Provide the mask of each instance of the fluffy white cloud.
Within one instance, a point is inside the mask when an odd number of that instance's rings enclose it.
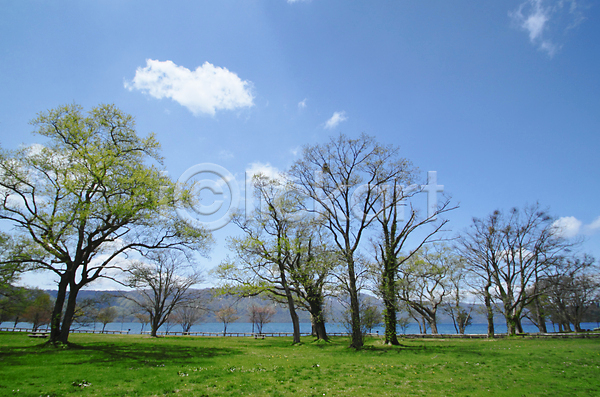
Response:
[[[241,80],[237,75],[225,68],[215,66],[207,62],[193,71],[169,61],[148,60],[145,68],[140,67],[136,70],[136,74],[131,82],[125,82],[125,87],[130,90],[139,90],[157,99],[170,98],[188,109],[196,115],[203,114],[214,115],[217,110],[230,110],[253,106],[253,97],[250,90],[251,82]]]
[[[262,174],[272,179],[283,180],[283,177],[281,171],[275,167],[274,167],[268,163],[264,163],[256,162],[249,165],[246,170],[246,177],[251,178],[255,175]]]
[[[559,235],[565,238],[570,238],[574,237],[579,234],[582,225],[581,221],[572,216],[562,217],[556,220],[553,224],[553,226],[556,230]]]
[[[346,114],[343,110],[342,112],[334,112],[333,116],[325,123],[325,128],[328,129],[332,129],[334,128],[342,122],[346,120],[347,120]]]
[[[306,101],[307,103],[307,98],[305,98],[305,99],[298,103],[298,107],[299,109],[303,109],[307,107]]]
[[[509,16],[517,26],[527,32],[531,43],[547,53],[552,56],[561,48],[551,37],[555,35],[556,30],[567,30],[576,26],[584,19],[576,0],[527,0],[521,4],[515,11],[509,12]]]

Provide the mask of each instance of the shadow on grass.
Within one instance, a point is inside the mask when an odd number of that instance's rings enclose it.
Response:
[[[46,344],[41,344],[24,347],[20,346],[2,347],[0,351],[0,359],[4,364],[13,365],[18,365],[30,360],[39,360],[43,357],[53,356],[60,361],[62,365],[68,365],[114,363],[124,366],[150,366],[174,364],[181,365],[211,359],[215,357],[234,356],[244,354],[241,350],[230,348],[207,347],[201,346],[185,346],[174,344],[140,343],[125,343],[94,342],[83,344],[70,343],[66,346],[57,347]]]

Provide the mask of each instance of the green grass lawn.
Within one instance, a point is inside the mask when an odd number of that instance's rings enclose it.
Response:
[[[364,349],[357,351],[348,348],[349,338],[335,338],[329,343],[318,343],[306,336],[302,344],[293,346],[290,338],[269,338],[262,340],[247,338],[169,337],[157,338],[135,335],[109,335],[71,334],[70,341],[74,344],[68,348],[47,347],[38,339],[28,338],[26,333],[0,333],[0,396],[240,396],[288,396],[456,396],[600,396],[600,339],[585,339],[403,340],[400,347],[384,346],[379,338],[368,339]]]

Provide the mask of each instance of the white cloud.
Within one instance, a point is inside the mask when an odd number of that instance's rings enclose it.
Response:
[[[191,111],[194,115],[205,114],[214,115],[217,110],[231,110],[253,106],[253,97],[250,90],[252,83],[242,80],[234,73],[225,68],[218,67],[206,62],[201,66],[192,71],[182,66],[177,65],[171,61],[161,61],[148,59],[145,68],[139,67],[132,81],[124,84],[128,90],[139,90],[157,99],[170,98]]]
[[[562,217],[556,220],[553,224],[553,226],[556,230],[557,234],[565,238],[570,238],[574,237],[579,234],[582,225],[581,221],[572,216]]]
[[[593,221],[593,222],[588,225],[587,224],[584,228],[584,230],[587,234],[591,234],[599,230],[600,230],[600,216]]]
[[[527,32],[531,43],[552,57],[562,46],[556,43],[558,33],[576,27],[584,18],[576,0],[527,0],[520,4],[515,11],[509,12],[509,16],[517,26]]]
[[[273,166],[268,163],[264,163],[256,162],[250,164],[248,168],[246,168],[246,177],[251,178],[255,175],[262,174],[272,179],[279,180],[284,180],[283,176],[280,170]]]
[[[304,99],[300,102],[298,104],[298,108],[301,109],[305,109],[307,106],[306,101],[307,103],[307,98]]]
[[[311,0],[286,0],[287,2],[287,3],[291,4],[301,2],[306,2]]]
[[[328,129],[332,129],[334,128],[342,122],[346,120],[347,120],[346,114],[343,110],[342,112],[334,112],[333,116],[325,123],[325,128]]]

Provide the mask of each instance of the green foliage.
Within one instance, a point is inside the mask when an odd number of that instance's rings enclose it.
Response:
[[[81,288],[101,277],[107,277],[107,270],[120,267],[119,255],[143,254],[152,249],[173,247],[197,249],[204,254],[212,240],[209,232],[189,227],[177,219],[174,212],[174,205],[183,205],[179,196],[186,196],[185,188],[182,195],[175,194],[175,184],[163,173],[159,151],[160,145],[152,134],[142,138],[137,135],[133,118],[112,105],[101,105],[84,114],[80,105],[68,105],[42,112],[31,123],[36,127],[34,133],[49,139],[42,145],[23,146],[16,151],[0,151],[0,217],[15,228],[17,239],[24,242],[28,255],[22,261],[53,273],[59,278],[56,304],[52,317],[52,341],[66,342],[75,311],[77,294]]]
[[[568,339],[432,340],[401,340],[401,346],[385,346],[379,338],[367,338],[363,350],[348,349],[348,338],[331,338],[331,343],[314,343],[314,338],[304,337],[300,345],[290,345],[290,338],[214,338],[180,337],[148,338],[137,335],[72,334],[73,345],[63,348],[45,347],[25,334],[1,333],[0,338],[0,395],[53,396],[75,395],[86,396],[162,396],[174,394],[181,396],[238,396],[242,394],[278,396],[400,396],[404,395],[417,396],[587,396],[600,394],[598,371],[600,364],[600,339]]]

